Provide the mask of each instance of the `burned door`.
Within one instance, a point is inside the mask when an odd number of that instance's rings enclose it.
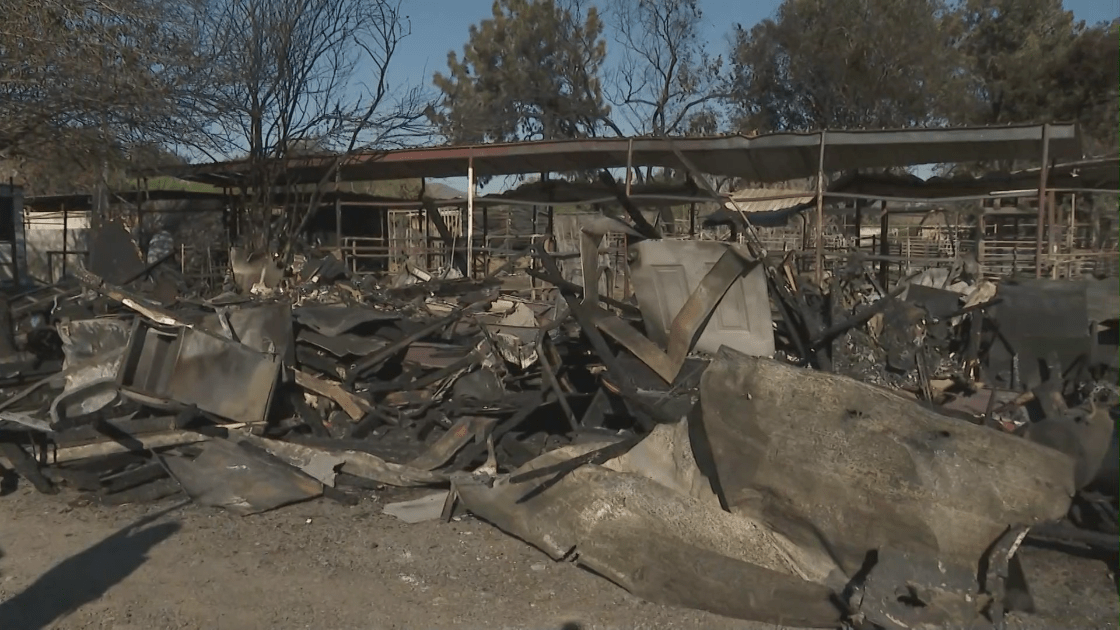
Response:
[[[711,241],[644,241],[632,247],[630,268],[638,301],[649,337],[665,346],[669,336],[669,327],[689,297],[727,249],[736,245]],[[695,350],[714,354],[722,344],[753,356],[770,356],[775,348],[764,268],[756,264],[732,285],[715,310],[695,345]]]

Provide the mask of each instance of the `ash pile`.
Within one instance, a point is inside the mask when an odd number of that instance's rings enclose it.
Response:
[[[154,501],[174,495],[246,516],[317,498],[353,504],[390,487],[431,488],[421,499],[386,505],[386,511],[410,522],[471,514],[563,561],[575,562],[645,599],[741,618],[803,627],[1000,628],[1007,611],[1032,607],[1016,553],[1027,537],[1056,539],[1113,554],[1117,546],[1117,292],[1088,283],[978,279],[966,269],[931,270],[886,288],[858,260],[819,285],[753,245],[666,239],[638,218],[585,226],[579,253],[526,249],[531,274],[551,286],[542,300],[502,288],[512,264],[477,281],[451,271],[409,270],[394,279],[352,275],[332,256],[311,257],[285,269],[265,257],[236,257],[226,289],[209,296],[151,265],[128,273],[82,269],[71,282],[9,297],[1,308],[0,455],[6,489],[19,482],[72,501],[108,505]],[[633,298],[622,301],[600,294],[599,250],[607,230],[628,232]],[[561,266],[578,264],[583,283],[566,280]]]

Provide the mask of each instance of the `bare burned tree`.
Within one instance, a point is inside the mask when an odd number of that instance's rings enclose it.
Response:
[[[5,17],[0,23],[0,159],[20,158],[50,147],[65,146],[72,156],[88,155],[93,163],[125,154],[129,144],[173,137],[189,141],[192,125],[182,126],[177,104],[185,90],[191,90],[201,63],[196,53],[197,33],[194,20],[194,4],[159,0],[0,0],[0,10]]]
[[[629,122],[638,132],[657,136],[711,133],[716,131],[721,117],[717,102],[729,94],[719,76],[724,60],[709,55],[700,32],[702,15],[698,0],[611,0],[609,13],[616,40],[623,49],[622,59],[609,83],[612,87],[608,94],[610,100],[626,112]]]
[[[206,16],[209,45],[221,88],[200,104],[211,112],[213,122],[209,128],[215,152],[246,155],[249,174],[241,192],[249,224],[248,246],[276,250],[305,225],[323,190],[349,155],[362,148],[398,145],[424,127],[424,104],[416,90],[401,94],[392,91],[387,74],[399,43],[410,31],[398,0],[212,0]],[[330,171],[317,181],[282,180],[288,160],[303,152],[309,139],[335,157],[322,159]],[[274,217],[273,209],[278,206],[284,210]]]

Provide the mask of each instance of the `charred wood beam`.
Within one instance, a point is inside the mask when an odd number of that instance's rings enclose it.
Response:
[[[594,309],[599,307],[580,301],[573,292],[561,290],[570,311],[576,318],[595,351],[620,390],[620,394],[638,404],[645,411],[648,407],[641,404],[635,386],[627,373],[618,363],[608,343],[595,325]],[[555,261],[544,248],[536,245],[536,253],[548,274],[557,279],[562,276]],[[652,416],[639,412],[636,419],[645,430],[652,430],[655,423]]]
[[[287,393],[293,409],[297,414],[310,429],[313,435],[317,437],[329,437],[330,434],[326,427],[320,414],[308,404],[304,397],[303,392],[291,390]]]
[[[416,331],[381,349],[367,355],[357,362],[347,378],[347,386],[352,387],[357,380],[366,374],[379,368],[383,363],[399,353],[403,352],[413,343],[426,337],[437,333],[462,316],[462,312],[457,312],[440,319]]]
[[[568,291],[582,299],[584,295],[584,288],[563,278],[562,275],[557,275],[533,269],[525,269],[527,274],[539,280],[545,281],[552,284],[562,291]],[[626,303],[610,297],[599,295],[599,301],[608,306],[619,309],[623,314],[631,316],[640,317],[641,313],[640,309],[636,305]]]
[[[558,478],[550,481],[555,481],[574,470],[588,464],[598,465],[627,453],[645,437],[643,436],[632,436],[601,448],[553,465],[547,466],[511,476],[508,483],[516,484],[554,475]]]
[[[175,256],[176,252],[173,250],[147,266],[141,271],[126,279],[121,285],[126,286],[142,278],[147,276],[154,270],[161,265],[170,260]]]
[[[522,424],[529,416],[540,408],[547,401],[544,389],[524,393],[519,400],[520,405],[518,411],[508,418],[498,422],[490,431],[489,436],[495,443],[499,443],[505,435]],[[487,452],[487,446],[485,442],[480,440],[465,447],[454,460],[453,468],[462,469]]]
[[[884,297],[862,310],[852,317],[820,331],[811,341],[811,347],[818,348],[829,342],[835,337],[870,320],[875,315],[885,310],[892,300],[902,294],[908,286],[904,283],[900,283]]]
[[[331,400],[339,406],[351,419],[356,421],[362,418],[369,406],[369,402],[344,388],[332,380],[321,379],[299,370],[293,370],[294,381],[299,386],[317,395]]]
[[[56,494],[58,489],[40,470],[38,463],[19,445],[11,442],[2,442],[0,446],[0,455],[6,457],[17,474],[32,484],[41,494]]]
[[[194,431],[169,431],[138,437],[133,436],[127,441],[134,442],[143,452],[206,441],[212,437],[219,437],[229,431],[221,427],[201,427]],[[47,458],[52,464],[94,458],[123,453],[137,453],[137,451],[112,439],[101,442],[90,444],[60,448],[49,453]],[[209,431],[215,434],[208,437]]]
[[[447,366],[438,369],[426,375],[415,378],[409,373],[391,381],[371,383],[366,389],[369,393],[377,393],[421,389],[451,376],[460,370],[467,369],[478,362],[480,358],[472,351],[466,356],[459,359]]]
[[[660,231],[648,222],[644,216],[627,195],[625,189],[619,185],[610,173],[605,170],[600,172],[599,177],[600,181],[614,194],[616,199],[633,221],[635,229],[644,237],[650,239],[659,239],[663,237]]]
[[[159,433],[177,429],[184,429],[186,426],[178,426],[179,421],[177,416],[162,416],[153,418],[135,419],[107,419],[100,421],[100,424],[112,427],[118,431],[134,435],[141,435]],[[92,424],[56,432],[53,440],[61,447],[77,446],[105,441],[105,433]]]
[[[59,471],[76,471],[83,474],[92,474],[98,481],[99,488],[101,477],[112,474],[117,471],[147,463],[150,459],[150,455],[138,453],[122,452],[107,455],[100,457],[76,461],[43,469],[52,473]]]
[[[346,385],[352,388],[355,382],[364,375],[375,370],[390,358],[405,350],[413,343],[430,335],[438,333],[453,325],[466,314],[485,304],[489,304],[492,300],[489,298],[473,303],[465,308],[450,314],[412,333],[381,349],[367,355],[356,363],[346,380]]]
[[[103,484],[101,490],[102,494],[113,494],[127,490],[167,477],[167,472],[159,462],[153,462],[102,480]]]
[[[547,337],[543,334],[540,334],[537,341],[538,355],[538,359],[545,377],[545,383],[553,390],[573,432],[579,432],[579,422],[568,401],[565,393],[561,387],[555,371],[553,369],[547,356],[548,350],[544,341]]]
[[[401,421],[377,406],[373,406],[369,411],[361,420],[352,426],[347,434],[348,439],[359,440],[365,438],[374,430],[382,425],[399,426]]]

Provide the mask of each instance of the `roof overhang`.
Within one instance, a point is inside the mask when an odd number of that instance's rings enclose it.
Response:
[[[816,175],[823,144],[825,172],[933,164],[1028,160],[1042,160],[1044,137],[1049,139],[1049,160],[1072,160],[1082,158],[1079,132],[1075,124],[972,128],[933,128],[875,131],[870,130],[782,133],[751,137],[739,135],[693,138],[660,138],[648,137],[584,139],[406,149],[364,153],[346,157],[339,171],[344,181],[463,177],[471,164],[477,177],[539,173],[558,173],[638,166],[683,169],[678,152],[705,174],[743,178],[748,181],[779,182]],[[164,171],[182,178],[222,186],[236,186],[248,173],[248,165],[244,160],[175,168]],[[314,182],[323,178],[339,159],[338,155],[290,159],[285,171],[288,182]]]

